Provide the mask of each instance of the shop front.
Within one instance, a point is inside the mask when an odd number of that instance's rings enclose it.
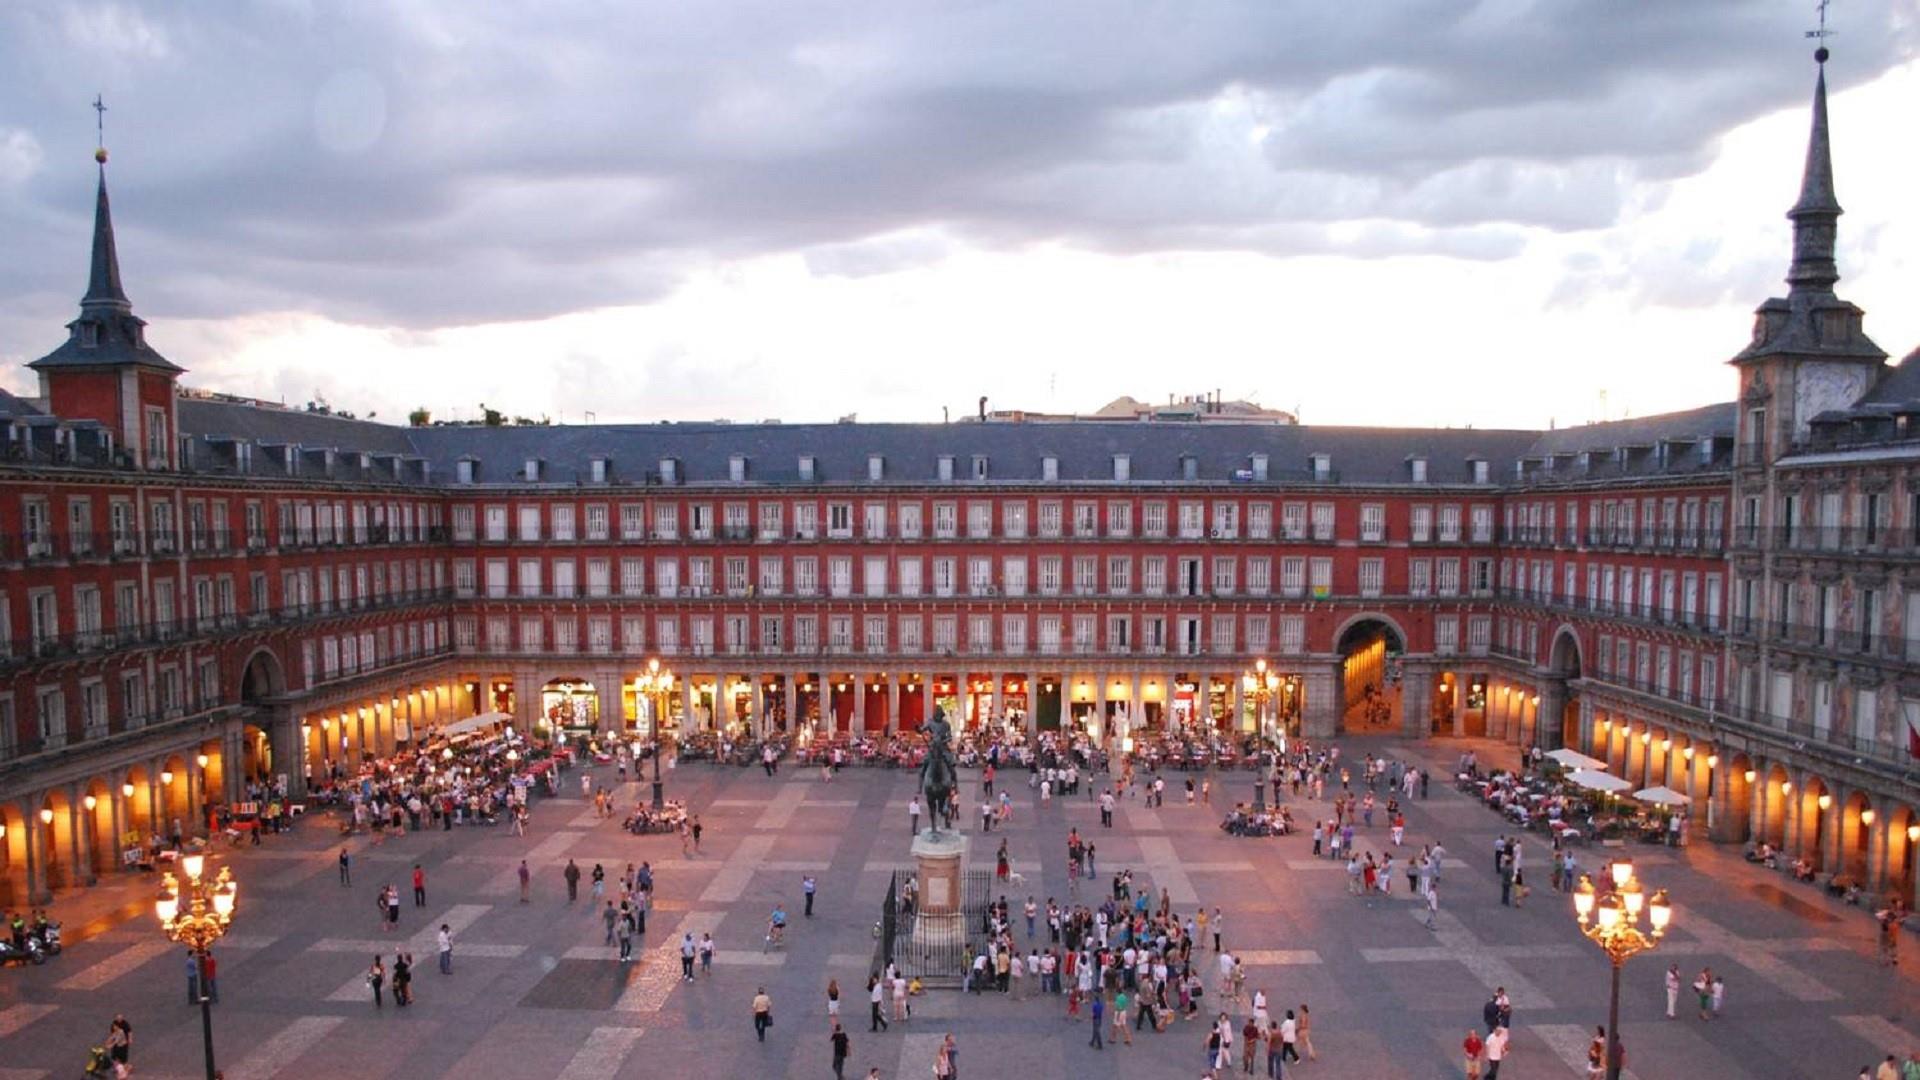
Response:
[[[560,678],[548,682],[542,689],[541,727],[546,729],[536,733],[546,737],[565,738],[594,733],[598,729],[599,713],[599,696],[592,683],[580,678]]]

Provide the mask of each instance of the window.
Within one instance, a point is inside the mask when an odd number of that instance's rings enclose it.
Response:
[[[950,502],[938,502],[933,505],[934,515],[933,529],[935,539],[954,539],[957,535],[957,505]]]
[[[1132,560],[1130,556],[1109,556],[1107,562],[1107,591],[1114,595],[1125,595],[1131,592],[1132,588],[1131,576]]]
[[[863,505],[863,535],[869,539],[884,539],[887,534],[887,505],[882,502],[870,502]]]
[[[1157,539],[1165,538],[1167,534],[1166,504],[1162,502],[1148,502],[1143,505],[1143,514],[1142,533],[1145,537]]]
[[[1049,596],[1059,595],[1062,585],[1062,557],[1057,555],[1047,555],[1039,557],[1039,590],[1042,595]]]
[[[1265,502],[1250,503],[1247,509],[1247,522],[1248,538],[1255,540],[1267,540],[1271,538],[1272,524],[1272,505]]]
[[[1364,504],[1361,508],[1361,541],[1366,542],[1380,542],[1386,540],[1386,513],[1384,504]]]
[[[1107,504],[1107,535],[1112,538],[1126,538],[1132,535],[1132,503],[1116,500]],[[1092,526],[1092,503],[1075,503],[1075,537],[1091,537],[1095,535]]]
[[[1435,630],[1435,652],[1442,655],[1450,655],[1457,652],[1459,643],[1459,620],[1457,615],[1437,615],[1434,622]]]
[[[1203,522],[1204,506],[1198,502],[1181,502],[1178,507],[1178,536],[1183,539],[1197,539],[1203,536]]]
[[[607,540],[609,533],[608,508],[606,504],[589,504],[585,511],[586,535],[587,540]]]
[[[759,559],[758,590],[762,596],[779,596],[783,587],[783,560],[777,556],[764,556]]]
[[[1311,595],[1316,599],[1323,599],[1332,596],[1332,559],[1323,557],[1316,557],[1309,561]]]
[[[901,502],[896,508],[899,534],[902,539],[918,540],[922,535],[922,504],[917,502]]]
[[[571,504],[555,504],[550,507],[552,530],[552,538],[557,541],[571,541],[575,539],[575,528],[576,522],[575,507]]]
[[[968,504],[968,537],[978,539],[992,537],[992,519],[993,505],[988,501],[973,501]]]
[[[1332,540],[1334,536],[1335,520],[1335,506],[1330,503],[1316,503],[1311,506],[1312,538],[1318,541]]]
[[[538,541],[541,537],[541,517],[539,504],[528,504],[518,507],[518,539],[522,541]]]
[[[1254,557],[1247,560],[1246,572],[1247,582],[1247,593],[1262,597],[1269,592],[1271,581],[1271,563],[1267,557]]]
[[[687,516],[690,539],[708,540],[714,537],[714,520],[713,509],[710,504],[697,503],[687,506]]]
[[[1211,569],[1211,588],[1215,595],[1230,595],[1235,591],[1237,575],[1237,559],[1230,556],[1213,558]]]
[[[1303,503],[1287,503],[1282,506],[1282,538],[1289,540],[1300,540],[1305,538],[1307,534],[1306,517],[1308,508]]]
[[[639,596],[644,594],[644,560],[636,558],[621,559],[620,568],[622,594],[626,596]]]
[[[1384,569],[1383,560],[1376,558],[1367,558],[1359,561],[1359,591],[1363,597],[1379,597],[1383,589]]]
[[[660,540],[673,540],[678,538],[679,515],[677,505],[669,502],[655,502],[653,506],[653,538]]]
[[[759,539],[767,541],[782,539],[783,507],[781,503],[773,501],[764,501],[759,504],[758,512],[759,524]]]
[[[1028,504],[1023,501],[1007,501],[1002,507],[1004,537],[1023,540],[1027,534]]]
[[[1059,538],[1062,534],[1062,505],[1057,501],[1044,501],[1039,504],[1037,522],[1038,535],[1043,538]]]

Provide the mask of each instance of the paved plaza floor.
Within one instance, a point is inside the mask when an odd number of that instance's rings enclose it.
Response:
[[[324,1076],[421,1080],[443,1077],[603,1078],[659,1075],[831,1077],[824,985],[838,977],[853,1048],[847,1075],[926,1078],[940,1036],[956,1035],[962,1076],[1198,1077],[1207,1033],[1199,1022],[1136,1035],[1133,1046],[1092,1050],[1084,1022],[1067,1022],[1064,999],[934,992],[916,1002],[914,1020],[882,1035],[867,1032],[864,990],[887,873],[910,863],[906,804],[916,781],[911,772],[855,768],[824,784],[816,770],[787,767],[771,780],[757,770],[694,765],[670,772],[669,796],[687,799],[707,827],[701,855],[685,859],[674,836],[633,837],[594,816],[571,773],[563,797],[536,804],[530,836],[514,838],[505,827],[423,832],[376,843],[356,837],[353,886],[337,884],[338,838],[322,818],[228,858],[241,885],[239,915],[218,950],[221,1003],[213,1011],[219,1062],[229,1080]],[[1586,1040],[1607,1009],[1607,961],[1576,932],[1569,901],[1546,891],[1544,844],[1526,840],[1537,892],[1523,909],[1502,908],[1490,858],[1500,819],[1442,783],[1407,811],[1409,849],[1439,837],[1458,861],[1444,871],[1439,930],[1427,931],[1405,890],[1371,908],[1348,896],[1340,867],[1311,857],[1307,838],[1239,839],[1216,828],[1232,797],[1251,797],[1250,773],[1217,779],[1211,808],[1187,808],[1173,776],[1164,810],[1125,804],[1108,831],[1085,799],[1056,799],[1043,809],[1020,771],[1007,772],[1017,812],[1005,834],[1023,883],[1007,888],[1010,901],[1068,897],[1063,838],[1073,825],[1097,844],[1100,882],[1124,866],[1184,907],[1224,908],[1227,944],[1279,1008],[1309,1003],[1318,1058],[1292,1075],[1382,1078],[1459,1077],[1458,1045],[1496,984],[1513,997],[1516,1039],[1503,1078],[1583,1076]],[[1647,888],[1670,887],[1678,909],[1666,944],[1628,964],[1621,1008],[1630,1072],[1645,1080],[1684,1077],[1854,1078],[1861,1064],[1920,1047],[1913,976],[1876,965],[1869,918],[1714,847],[1632,849]],[[201,1070],[199,1014],[186,1000],[184,956],[154,926],[151,879],[118,879],[59,898],[74,943],[47,966],[0,971],[0,1080],[75,1075],[116,1011],[134,1026],[136,1076],[191,1077]],[[570,906],[560,872],[569,857],[584,869],[652,860],[659,901],[635,965],[619,965],[586,892]],[[1664,1019],[1663,971],[1671,959],[1689,979],[1705,964],[1725,974],[1728,998],[1721,1020]],[[390,956],[405,941],[421,962],[414,1008],[374,1010],[361,976],[376,950]],[[376,889],[390,881],[405,893],[415,861],[427,870],[427,907],[403,906],[399,933],[384,934],[373,913]],[[675,946],[683,929],[711,930],[720,946],[713,976],[682,984]],[[1465,743],[1354,739],[1342,749],[1450,764]],[[776,899],[794,915],[786,949],[763,954],[761,930]],[[758,985],[772,994],[776,1021],[764,1045],[754,1041],[748,1003]],[[454,975],[435,971],[433,933],[445,921],[459,931]],[[513,869],[524,856],[536,871],[531,903],[519,904]],[[802,875],[819,878],[817,916],[800,918]],[[974,837],[971,860],[990,867],[999,837]],[[1389,836],[1381,814],[1360,847],[1384,851]],[[1297,821],[1328,812],[1327,804],[1295,800]],[[978,795],[978,774],[964,772],[967,807]],[[1585,849],[1581,864],[1596,870],[1603,851]],[[645,789],[631,783],[620,794],[625,807]]]

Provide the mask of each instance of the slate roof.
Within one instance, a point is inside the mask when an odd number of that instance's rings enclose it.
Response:
[[[81,302],[80,316],[68,325],[69,339],[51,352],[27,366],[36,370],[136,365],[171,373],[183,372],[146,343],[144,333],[145,321],[135,316],[122,287],[103,168],[99,180],[88,290]]]
[[[535,427],[446,427],[409,429],[414,444],[432,463],[435,475],[451,476],[462,457],[477,462],[480,483],[516,482],[528,457],[543,459],[545,480],[585,480],[595,457],[610,458],[615,482],[637,482],[658,471],[661,458],[675,458],[681,483],[727,482],[732,455],[746,456],[749,483],[801,484],[800,457],[815,458],[815,483],[867,483],[869,454],[884,457],[884,483],[937,483],[940,456],[952,455],[956,482],[970,480],[975,456],[986,457],[988,483],[1039,483],[1046,455],[1057,457],[1059,482],[1112,482],[1114,454],[1127,454],[1131,483],[1183,481],[1182,458],[1193,458],[1197,482],[1232,483],[1258,453],[1267,454],[1269,481],[1311,481],[1312,455],[1324,452],[1339,483],[1407,483],[1410,457],[1427,457],[1430,483],[1470,483],[1476,455],[1500,467],[1534,439],[1536,432],[1179,423],[991,422],[947,424],[820,424],[764,425],[673,424]]]
[[[42,416],[42,411],[25,400],[0,388],[0,419]]]

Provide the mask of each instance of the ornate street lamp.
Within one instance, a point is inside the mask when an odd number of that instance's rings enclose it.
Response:
[[[652,695],[654,707],[650,733],[652,746],[652,779],[651,806],[656,812],[664,808],[663,785],[660,772],[660,731],[668,693],[673,685],[675,676],[670,671],[662,668],[658,659],[654,658],[648,661],[648,673],[637,680],[637,685],[641,691]]]
[[[211,947],[226,931],[237,903],[237,883],[233,881],[228,867],[223,866],[212,882],[203,881],[204,855],[182,856],[181,867],[187,878],[184,888],[172,872],[165,873],[155,909],[162,927],[170,939],[186,946],[198,964],[206,1078],[212,1080],[216,1077],[210,1006],[211,996],[207,973]]]
[[[1591,875],[1583,874],[1574,893],[1575,910],[1582,934],[1605,950],[1611,964],[1611,990],[1607,1039],[1607,1080],[1619,1080],[1622,1067],[1619,1033],[1619,1003],[1621,972],[1626,959],[1654,948],[1668,927],[1673,912],[1664,887],[1647,899],[1635,875],[1631,861],[1622,859],[1610,864],[1611,886],[1605,894],[1597,894]],[[1643,913],[1647,915],[1649,930],[1643,933],[1639,925]]]

